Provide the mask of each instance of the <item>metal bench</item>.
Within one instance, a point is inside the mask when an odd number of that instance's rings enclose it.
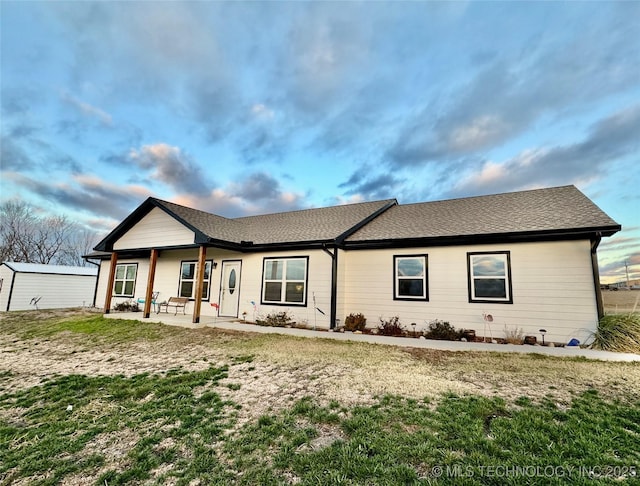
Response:
[[[179,297],[170,297],[167,302],[163,302],[158,305],[158,313],[164,308],[166,313],[168,313],[168,308],[171,307],[176,309],[174,315],[177,315],[178,309],[182,309],[184,314],[186,314],[186,306],[189,301],[189,298]]]

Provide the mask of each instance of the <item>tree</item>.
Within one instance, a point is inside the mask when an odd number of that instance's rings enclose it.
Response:
[[[31,263],[85,265],[82,255],[88,253],[97,239],[94,233],[74,223],[70,222],[66,216],[53,216],[43,217],[37,216],[29,205],[22,201],[8,201],[0,205],[0,260]]]

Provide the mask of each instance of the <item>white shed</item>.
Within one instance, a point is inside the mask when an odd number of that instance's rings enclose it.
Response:
[[[93,305],[98,275],[98,267],[81,267],[13,262],[4,262],[0,267],[0,311],[12,311],[36,309],[66,308]]]

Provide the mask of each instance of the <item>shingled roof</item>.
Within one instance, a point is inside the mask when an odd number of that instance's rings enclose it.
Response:
[[[194,244],[205,244],[244,251],[258,248],[298,246],[302,248],[319,244],[332,243],[348,248],[419,244],[459,244],[479,238],[522,238],[595,235],[608,236],[620,230],[620,226],[573,186],[551,188],[423,203],[399,205],[395,199],[244,217],[231,219],[150,197],[97,246],[95,250],[108,251],[116,241],[154,207],[158,207],[195,232]]]
[[[620,230],[620,226],[574,186],[559,187],[466,198],[395,206],[347,238],[346,243],[367,242],[384,240],[421,239],[500,235],[544,235],[597,232],[608,236]]]

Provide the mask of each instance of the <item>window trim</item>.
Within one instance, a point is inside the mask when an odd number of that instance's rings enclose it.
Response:
[[[410,254],[406,255],[393,255],[393,300],[402,301],[422,301],[429,302],[429,267],[428,254]],[[423,285],[424,295],[415,297],[409,296],[399,295],[399,277],[397,273],[398,265],[398,261],[405,258],[424,258],[424,270]]]
[[[113,283],[112,294],[113,297],[117,297],[134,298],[135,294],[138,272],[138,262],[134,263],[118,263],[115,270]],[[132,280],[126,278],[127,271],[127,267],[135,267],[135,276],[133,280],[133,288],[131,294],[119,293],[121,294],[116,293],[116,284],[119,280],[123,282],[123,292],[126,286],[125,282]],[[125,267],[125,279],[117,279],[117,271],[118,267]]]
[[[483,251],[481,252],[467,252],[467,272],[468,294],[469,303],[483,303],[506,304],[513,304],[512,278],[510,254],[510,251]],[[481,256],[483,255],[504,255],[506,264],[506,275],[503,277],[498,277],[506,280],[505,287],[507,294],[506,298],[490,298],[484,297],[476,298],[474,294],[474,287],[473,282],[476,277],[472,275],[472,256]]]
[[[261,283],[261,304],[266,305],[296,307],[307,307],[308,297],[309,261],[309,256],[283,256],[281,257],[264,257],[263,259]],[[284,261],[295,260],[303,260],[305,264],[304,289],[302,302],[287,302],[283,300],[279,301],[265,301],[265,289],[266,291],[265,280],[266,262],[274,260]],[[281,298],[286,295],[286,265],[283,271]],[[268,280],[272,282],[277,280]],[[291,280],[295,282],[299,280]]]
[[[195,264],[194,275],[194,279],[188,279],[185,281],[189,281],[193,280],[194,284],[192,295],[194,293],[197,286],[197,268],[198,260],[190,260],[181,260],[179,270],[179,275],[177,295],[179,297],[181,297],[181,289],[183,280],[182,277],[182,268],[183,264],[187,263],[191,263]],[[211,283],[213,271],[214,270],[213,265],[214,260],[212,259],[205,260],[205,267],[208,262],[211,266],[210,268],[209,279],[203,279],[203,282],[208,282],[207,293],[206,297],[201,299],[201,302],[209,302],[211,295]],[[196,301],[195,297],[189,297],[189,301]]]

